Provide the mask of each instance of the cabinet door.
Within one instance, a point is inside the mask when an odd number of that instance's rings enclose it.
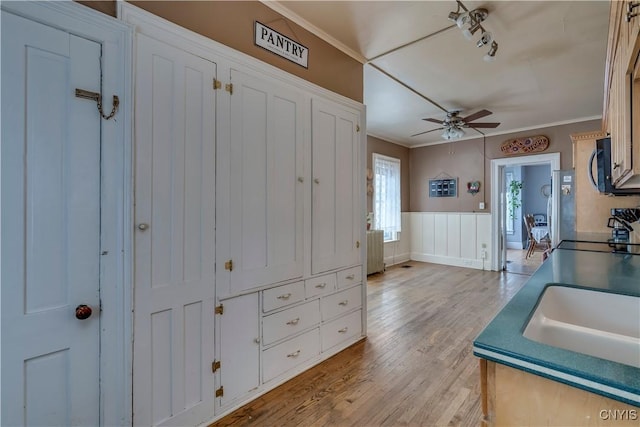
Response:
[[[223,394],[217,403],[217,407],[225,407],[246,396],[259,386],[259,354],[260,350],[259,327],[259,307],[258,292],[238,297],[229,299],[222,302],[223,314],[219,315],[220,335],[220,358],[221,366],[218,387],[223,387]]]
[[[312,100],[312,241],[312,257],[311,268],[313,274],[341,267],[353,265],[360,262],[360,225],[361,221],[360,190],[360,177],[361,173],[359,153],[360,147],[358,135],[358,112],[328,101]]]
[[[236,70],[230,70],[234,89],[231,98],[229,204],[229,230],[230,238],[228,252],[234,265],[229,273],[229,294],[234,295],[246,290],[273,283],[301,277],[303,272],[303,194],[304,190],[302,127],[304,98],[299,92],[263,78],[254,77]]]
[[[135,202],[135,281],[133,397],[134,425],[196,425],[212,418],[214,401],[211,362],[214,356],[213,339],[215,212],[215,129],[215,93],[211,84],[216,72],[216,64],[138,33],[136,51]]]

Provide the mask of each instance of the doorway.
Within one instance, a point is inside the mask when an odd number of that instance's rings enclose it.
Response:
[[[2,145],[1,149],[2,191],[2,293],[2,425],[130,425],[131,394],[129,344],[131,340],[127,273],[130,269],[128,239],[127,200],[131,194],[126,189],[130,117],[127,107],[121,108],[109,122],[101,118],[95,98],[89,99],[74,96],[75,89],[108,94],[103,101],[105,108],[112,108],[112,95],[117,95],[124,106],[129,105],[127,45],[130,38],[129,29],[123,24],[74,2],[2,2]]]
[[[492,259],[492,270],[498,271],[505,270],[509,271],[508,264],[513,264],[512,270],[520,270],[517,272],[532,272],[537,266],[516,252],[512,252],[511,263],[509,263],[508,243],[509,237],[514,235],[519,228],[521,235],[524,224],[522,218],[522,212],[515,214],[509,211],[507,184],[507,170],[532,166],[546,166],[550,167],[548,184],[550,181],[550,174],[555,170],[560,170],[560,152],[511,158],[494,159],[491,163],[492,189]],[[550,217],[554,218],[554,210],[557,205],[557,194],[551,194],[551,203],[547,211]],[[557,244],[557,236],[550,232],[550,237],[553,245]],[[522,180],[522,176],[513,174],[510,179]],[[532,191],[544,192],[544,188],[534,189]],[[517,243],[512,246],[512,249],[517,249]],[[512,229],[507,229],[509,224],[513,225]],[[517,241],[522,245],[522,240]],[[525,212],[529,213],[539,213],[537,212]]]

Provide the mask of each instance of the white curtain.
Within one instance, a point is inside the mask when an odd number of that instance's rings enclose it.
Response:
[[[397,233],[401,231],[401,198],[400,175],[400,160],[395,158],[385,156],[378,154],[373,154],[374,183],[374,194],[373,198],[374,214],[374,228],[380,230],[384,230],[385,241],[397,239]]]

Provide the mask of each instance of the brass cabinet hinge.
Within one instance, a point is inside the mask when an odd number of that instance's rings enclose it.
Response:
[[[359,132],[360,132],[360,127],[357,123],[356,127],[356,131]]]
[[[221,89],[221,85],[222,85],[221,81],[218,80],[214,78],[213,81],[213,89],[216,90]]]
[[[233,261],[231,260],[229,260],[225,262],[225,270],[233,271]]]
[[[356,248],[359,248],[360,246],[360,241],[356,241]]]
[[[223,388],[223,386],[220,386],[215,392],[215,397],[222,397],[224,393]]]
[[[212,363],[212,372],[214,373],[219,369],[221,368],[221,362],[217,360],[214,360]]]
[[[225,90],[229,92],[232,96],[233,92],[233,84],[231,83],[225,85]]]
[[[222,315],[224,310],[223,308],[223,304],[219,304],[221,305],[216,306],[214,312],[216,314]]]

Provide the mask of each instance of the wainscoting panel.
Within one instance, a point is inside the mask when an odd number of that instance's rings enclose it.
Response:
[[[477,223],[476,215],[460,215],[460,234],[461,238],[460,257],[464,259],[477,259],[477,235],[476,231]]]
[[[481,269],[489,269],[491,264],[489,257],[491,253],[491,215],[484,213],[446,213],[412,212],[403,214],[409,216],[410,228],[406,231],[403,224],[403,234],[407,231],[411,234],[409,239],[404,238],[410,243],[410,259],[420,261]]]
[[[433,244],[435,245],[435,249],[432,253],[436,255],[446,257],[448,252],[448,223],[447,219],[449,214],[438,213],[434,215]],[[424,244],[426,242],[424,239],[428,239],[428,235],[424,235],[423,238],[423,247],[427,248],[429,244]]]

